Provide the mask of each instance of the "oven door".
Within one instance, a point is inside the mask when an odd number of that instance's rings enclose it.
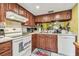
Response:
[[[20,56],[22,53],[24,49],[23,46],[23,40],[20,38],[18,39],[13,40],[13,55],[16,56]]]

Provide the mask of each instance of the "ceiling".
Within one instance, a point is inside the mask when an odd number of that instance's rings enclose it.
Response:
[[[74,7],[75,3],[19,3],[19,5],[20,5],[32,13],[32,14],[34,14],[34,15],[42,15],[42,14],[48,14],[48,11],[50,11],[53,10],[54,12],[63,11],[63,10],[69,10],[69,9],[72,9]],[[36,8],[36,6],[38,7]],[[38,8],[38,9],[37,9]]]

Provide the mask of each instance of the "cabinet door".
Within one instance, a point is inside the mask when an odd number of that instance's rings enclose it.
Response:
[[[32,26],[33,21],[31,12],[29,15],[29,25]]]
[[[0,54],[8,50],[9,50],[13,49],[11,47],[11,41],[8,42],[0,43]]]
[[[28,25],[30,26],[34,26],[34,16],[30,13],[28,13],[27,16],[29,20],[28,21]]]
[[[54,14],[50,14],[50,19],[49,17],[50,21],[55,21],[54,17],[55,15]]]
[[[45,43],[45,49],[50,51],[57,52],[57,39],[56,35],[47,35],[46,38],[46,43],[45,41],[46,45]]]
[[[43,22],[43,16],[36,16],[35,18],[35,22],[40,23],[38,22]]]
[[[43,18],[42,22],[51,22],[50,15],[44,15]]]
[[[51,22],[50,15],[42,15],[40,16],[36,16],[35,22]]]
[[[79,48],[76,47],[76,56],[79,56]]]
[[[50,51],[57,52],[58,52],[58,49],[57,46],[58,48],[57,43],[57,35],[50,35]]]
[[[71,18],[71,10],[67,10],[69,11],[63,11],[55,13],[54,18],[56,20],[63,21],[66,20],[70,20]],[[56,19],[56,16],[60,16],[59,17]]]
[[[39,36],[40,40],[39,38],[40,42],[39,40],[40,44],[40,48],[45,49],[45,38],[46,40],[45,35],[42,34]]]
[[[50,46],[51,40],[49,37],[49,35],[47,35],[45,41],[45,49],[50,51],[51,49],[51,44]]]
[[[67,20],[65,19],[71,19],[71,11],[66,11],[62,13],[63,15],[63,19]]]
[[[36,45],[37,48],[40,48],[40,37],[37,33]]]
[[[28,19],[29,20],[25,23],[28,25],[31,24],[29,22],[30,18],[30,14],[27,10],[26,12],[26,16]]]
[[[18,5],[14,3],[9,3],[8,9],[12,11],[17,13],[18,15]]]
[[[19,7],[19,14],[26,17],[26,10],[20,6]]]
[[[36,48],[36,44],[37,40],[36,42],[37,38],[36,34],[33,34],[32,37],[32,51]]]
[[[7,50],[9,51],[5,51],[4,53],[0,54],[2,56],[11,56],[12,54],[11,55],[11,50]]]
[[[0,22],[5,22],[6,18],[6,12],[8,9],[8,4],[7,3],[3,4],[5,3],[1,3],[0,6]]]

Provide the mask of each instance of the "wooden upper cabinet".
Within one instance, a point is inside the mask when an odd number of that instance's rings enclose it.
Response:
[[[8,10],[18,13],[19,8],[18,10],[18,4],[14,3],[9,3],[8,8]]]
[[[56,13],[55,12],[54,19],[54,20],[59,20],[59,21],[63,20],[62,21],[66,20],[70,20],[71,18],[71,10],[67,10],[69,11],[64,11]],[[59,18],[57,19],[56,18],[56,16],[59,16]]]
[[[32,14],[31,19],[31,25],[34,26],[35,24],[35,20],[34,22],[35,18]]]
[[[35,22],[42,22],[41,17],[42,16],[35,16]]]
[[[50,21],[50,16],[48,15],[42,15],[40,16],[36,16],[35,21],[36,22],[50,22],[51,20]]]
[[[49,20],[52,21],[56,20],[54,18],[54,14],[50,14],[49,16]]]
[[[26,11],[23,7],[19,6],[19,14],[26,17]]]
[[[35,17],[35,22],[46,22],[57,21],[55,20],[61,21],[62,20],[63,21],[72,19],[71,18],[71,14],[72,16],[71,12],[72,14],[71,10],[66,10],[68,11],[63,11],[50,14],[44,15],[40,15]]]
[[[26,18],[27,16],[28,20],[27,22],[29,26],[34,26],[35,25],[34,21],[34,17],[31,13],[27,11]]]
[[[43,19],[42,22],[50,22],[51,20],[49,15],[45,15],[44,17],[43,15]]]
[[[71,11],[72,10],[65,12],[63,12],[63,19],[71,19],[72,18],[71,14],[72,16]]]

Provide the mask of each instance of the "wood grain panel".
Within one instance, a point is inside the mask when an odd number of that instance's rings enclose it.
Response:
[[[3,56],[12,55],[12,42],[11,41],[7,41],[9,42],[0,43],[0,55],[5,55]],[[8,51],[9,51],[9,52],[8,53]]]

